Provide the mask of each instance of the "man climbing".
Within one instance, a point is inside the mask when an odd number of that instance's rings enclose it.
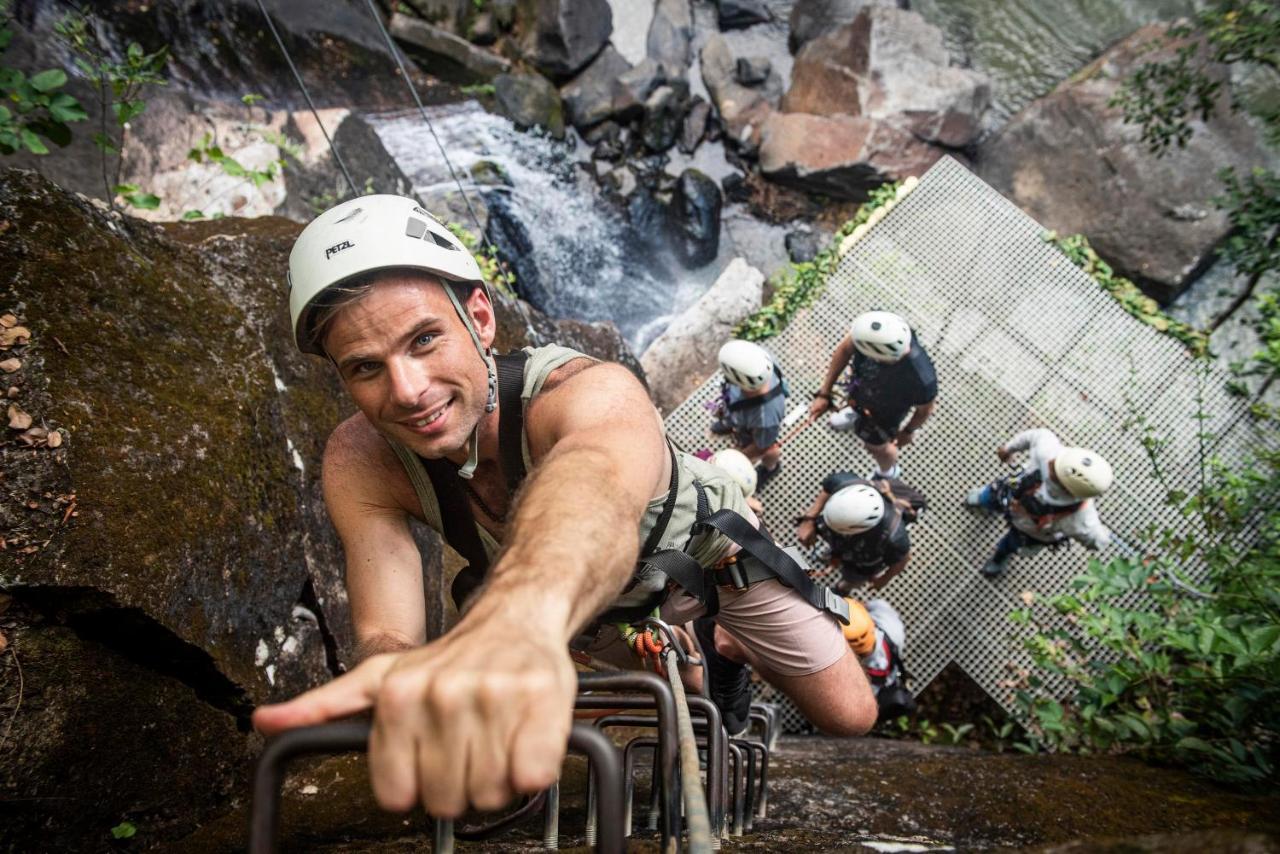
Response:
[[[988,485],[970,490],[965,499],[968,506],[1004,514],[1010,528],[997,544],[995,553],[980,570],[985,576],[993,578],[1004,572],[1012,555],[1024,547],[1057,546],[1072,538],[1093,551],[1110,542],[1110,532],[1100,520],[1093,499],[1106,492],[1113,482],[1113,472],[1109,463],[1093,451],[1077,447],[1064,447],[1056,435],[1046,428],[1025,430],[996,450],[1001,462],[1008,462],[1016,452],[1028,451],[1028,464],[1015,475],[1000,478]]]
[[[735,339],[724,343],[718,354],[719,365],[725,377],[718,417],[711,426],[712,433],[731,434],[738,449],[757,465],[758,488],[763,488],[772,477],[780,471],[782,448],[778,440],[784,416],[788,389],[775,360],[764,348],[752,342]]]
[[[825,378],[810,407],[810,416],[816,418],[832,406],[833,388],[846,366],[850,367],[847,405],[832,415],[828,423],[834,430],[853,430],[875,461],[878,473],[888,476],[899,476],[898,462],[900,451],[907,446],[934,411],[937,392],[936,371],[927,353],[904,319],[890,312],[870,311],[858,316],[832,355]]]
[[[897,479],[877,476],[868,482],[849,472],[837,472],[824,479],[818,494],[805,513],[795,519],[798,540],[808,548],[820,536],[830,547],[829,567],[840,571],[841,581],[833,588],[843,596],[866,582],[874,590],[881,589],[907,566],[911,544],[906,525],[916,520],[925,503],[923,493]]]
[[[568,645],[588,628],[596,639],[618,630],[596,618],[628,620],[660,607],[670,623],[684,622],[719,600],[718,620],[747,647],[754,665],[830,733],[858,734],[870,728],[875,701],[838,628],[846,605],[788,563],[752,528],[739,486],[720,470],[671,448],[641,383],[626,370],[554,345],[494,356],[495,314],[478,267],[461,243],[411,199],[376,195],[349,200],[320,215],[300,235],[290,256],[290,313],[297,346],[330,360],[359,411],[334,429],[325,451],[323,478],[326,505],[344,547],[352,618],[362,663],[326,685],[255,712],[254,724],[268,734],[371,710],[370,771],[374,794],[385,809],[406,810],[419,802],[435,817],[457,817],[467,807],[498,809],[516,793],[539,791],[557,779],[571,722],[577,680]],[[436,529],[469,563],[451,584],[461,617],[442,637],[427,643],[422,564],[408,525],[414,517]],[[737,577],[717,565],[736,557]]]
[[[885,599],[875,599],[863,604],[852,598],[845,600],[849,603],[850,623],[842,629],[851,649],[858,657],[868,677],[877,701],[879,722],[891,720],[915,712],[916,703],[906,684],[910,677],[903,662],[902,651],[905,645],[905,628],[900,615]]]

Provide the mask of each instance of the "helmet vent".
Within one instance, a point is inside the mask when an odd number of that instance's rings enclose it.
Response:
[[[406,236],[416,239],[421,239],[427,231],[427,227],[425,222],[410,216],[406,223],[405,232]]]
[[[363,212],[363,208],[357,207],[350,213],[338,220],[337,220],[335,224],[340,224],[351,220],[357,217]]]
[[[458,251],[459,247],[445,237],[430,229],[429,233],[431,237],[438,246],[451,250]]]

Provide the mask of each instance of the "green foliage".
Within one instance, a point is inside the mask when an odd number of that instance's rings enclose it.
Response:
[[[516,275],[498,258],[497,249],[490,243],[481,241],[472,231],[457,223],[450,222],[445,225],[464,245],[475,258],[486,281],[508,296],[515,296]]]
[[[1172,58],[1144,63],[1125,82],[1110,103],[1121,108],[1127,122],[1140,126],[1143,140],[1157,157],[1186,145],[1194,133],[1194,120],[1208,121],[1221,101],[1224,74],[1211,72],[1211,63],[1248,65],[1280,72],[1280,6],[1272,0],[1214,0],[1197,11],[1191,24],[1174,26],[1169,31],[1169,47],[1174,47]],[[1280,233],[1280,176],[1259,167],[1246,176],[1239,176],[1233,167],[1220,171],[1226,192],[1214,200],[1218,208],[1227,210],[1234,232],[1221,253],[1240,274],[1254,279],[1269,270],[1280,269],[1280,252],[1275,244]],[[1280,109],[1272,107],[1258,113],[1268,143],[1280,146]],[[1231,110],[1241,106],[1232,99]]]
[[[1100,752],[1134,750],[1153,758],[1177,761],[1216,779],[1231,783],[1276,782],[1280,748],[1280,507],[1280,424],[1273,413],[1261,412],[1261,441],[1246,463],[1232,468],[1211,460],[1204,465],[1203,486],[1192,496],[1169,492],[1168,502],[1179,508],[1185,520],[1176,528],[1154,533],[1141,554],[1090,563],[1086,573],[1073,580],[1070,591],[1012,613],[1012,620],[1035,630],[1027,645],[1038,670],[1026,675],[1015,695],[1029,732],[1025,750]],[[1279,364],[1280,311],[1271,293],[1266,315],[1277,330],[1256,362],[1273,377]],[[1130,420],[1143,430],[1142,443],[1156,464],[1165,446],[1140,416]],[[1070,685],[1070,697],[1059,702],[1048,681]]]
[[[212,132],[207,132],[188,153],[188,159],[198,163],[208,163],[216,165],[226,174],[232,177],[242,178],[252,183],[256,189],[276,179],[283,167],[283,161],[279,159],[271,161],[265,169],[256,169],[243,166],[239,161],[225,154],[219,146],[215,144]]]
[[[146,110],[143,94],[148,87],[168,83],[161,74],[167,61],[167,47],[148,53],[136,42],[128,44],[122,62],[99,43],[90,18],[84,12],[72,12],[56,22],[54,28],[59,38],[72,52],[75,66],[96,89],[100,108],[100,127],[91,138],[100,153],[103,185],[110,204],[114,208],[117,194],[129,204],[146,209],[154,196],[132,192],[121,193],[117,188],[123,186],[120,181],[122,162],[121,157],[130,122]]]
[[[828,278],[838,265],[840,242],[858,226],[864,224],[875,210],[895,199],[900,183],[885,183],[870,193],[868,200],[859,209],[855,216],[841,227],[828,247],[819,253],[812,261],[789,265],[788,269],[777,276],[770,301],[738,325],[733,332],[735,337],[753,341],[761,341],[779,334],[799,310],[812,304],[822,293]]]
[[[29,77],[19,69],[0,65],[0,101],[6,102],[0,105],[0,154],[8,155],[23,150],[38,155],[49,154],[46,140],[60,147],[70,144],[72,133],[68,124],[85,120],[87,115],[82,106],[71,94],[59,91],[67,83],[67,75],[60,69],[47,69]],[[14,34],[8,0],[0,0],[0,56],[6,51]]]
[[[141,192],[141,188],[135,184],[119,184],[113,188],[114,194],[123,197],[128,204],[138,209],[151,210],[158,208],[161,201],[159,197],[153,194]]]
[[[111,828],[111,834],[114,839],[120,840],[132,838],[136,835],[137,829],[135,825],[127,821],[125,821],[116,826]]]
[[[496,91],[494,84],[490,83],[479,83],[460,87],[459,91],[464,94],[476,97],[495,97]]]
[[[1117,275],[1110,266],[1097,255],[1083,235],[1061,237],[1051,231],[1043,234],[1043,239],[1056,247],[1075,264],[1087,273],[1129,313],[1134,317],[1181,342],[1195,355],[1202,356],[1208,352],[1208,334],[1166,315],[1154,300],[1147,296],[1130,280]]]

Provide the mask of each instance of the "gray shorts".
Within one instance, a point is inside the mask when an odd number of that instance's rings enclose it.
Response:
[[[735,639],[770,673],[782,676],[802,676],[821,671],[841,660],[848,647],[838,623],[828,612],[817,610],[795,591],[775,580],[756,582],[744,591],[721,587],[719,591],[720,610],[716,617],[717,624]],[[602,625],[586,651],[597,658],[622,667],[635,667],[638,661],[622,641],[614,625]],[[678,588],[661,607],[661,619],[673,625],[683,624],[705,613],[705,606]]]

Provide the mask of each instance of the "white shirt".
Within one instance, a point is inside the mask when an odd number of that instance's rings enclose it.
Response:
[[[1100,548],[1110,543],[1111,533],[1099,518],[1094,501],[1087,498],[1075,512],[1060,516],[1042,526],[1015,506],[1011,515],[1012,524],[1021,532],[1034,539],[1044,542],[1055,542],[1069,537],[1092,549]],[[1061,441],[1049,429],[1037,428],[1022,432],[1005,444],[1005,449],[1010,452],[1028,451],[1028,463],[1023,469],[1024,473],[1039,469],[1042,481],[1035,496],[1049,505],[1066,506],[1077,503],[1077,499],[1056,483],[1050,476],[1049,464],[1063,449]]]

